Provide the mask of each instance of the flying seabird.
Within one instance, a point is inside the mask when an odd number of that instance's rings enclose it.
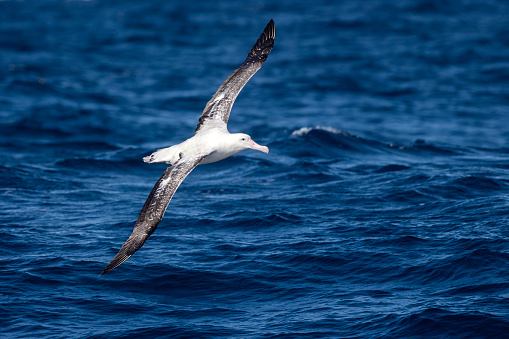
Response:
[[[146,163],[164,163],[171,164],[154,186],[139,215],[132,233],[117,254],[105,268],[101,274],[105,274],[117,267],[139,250],[154,231],[161,220],[171,199],[181,183],[192,170],[198,165],[212,163],[222,160],[247,149],[251,149],[268,153],[269,149],[254,142],[249,135],[241,133],[230,134],[227,128],[227,124],[232,106],[238,94],[249,80],[261,67],[273,47],[275,36],[275,24],[271,19],[240,67],[235,70],[222,84],[217,91],[207,103],[192,137],[179,144],[164,149],[160,149],[143,159]]]

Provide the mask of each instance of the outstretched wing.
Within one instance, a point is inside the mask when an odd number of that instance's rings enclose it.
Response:
[[[157,182],[153,188],[140,213],[131,235],[110,263],[106,267],[101,274],[102,275],[112,270],[124,262],[143,246],[148,237],[153,233],[162,219],[168,205],[179,186],[186,177],[207,155],[186,158],[182,158],[166,170],[162,176]]]
[[[238,68],[227,78],[208,102],[200,118],[196,129],[195,134],[201,129],[206,127],[209,122],[216,120],[222,121],[227,124],[232,106],[239,93],[252,76],[260,69],[273,47],[275,36],[275,25],[272,18],[249,53],[242,65]]]

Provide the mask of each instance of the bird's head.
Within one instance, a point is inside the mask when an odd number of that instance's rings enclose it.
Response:
[[[239,133],[234,135],[235,139],[236,137],[237,144],[245,150],[246,149],[251,149],[260,151],[268,154],[270,149],[266,146],[262,146],[253,141],[249,135],[241,133]]]

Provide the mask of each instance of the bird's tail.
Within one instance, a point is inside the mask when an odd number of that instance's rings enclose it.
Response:
[[[179,145],[175,145],[167,148],[160,149],[150,155],[143,158],[143,161],[147,163],[165,163],[174,164],[180,158],[179,155],[180,152]]]
[[[144,157],[143,160],[146,163],[153,163],[157,162],[156,158],[155,156],[156,152],[154,153],[149,156]]]
[[[139,248],[141,248],[149,236],[150,235],[144,234],[137,234],[131,236],[124,244],[109,264],[108,264],[100,275],[102,275],[114,269],[120,265],[133,255]]]

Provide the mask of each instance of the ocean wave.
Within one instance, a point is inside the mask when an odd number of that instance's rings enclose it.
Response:
[[[290,137],[301,137],[306,135],[310,133],[311,131],[316,130],[321,130],[329,132],[335,134],[340,134],[348,136],[350,136],[350,134],[346,132],[338,130],[332,127],[326,126],[318,126],[314,127],[303,127],[297,130],[295,130],[291,133]]]
[[[509,324],[505,319],[486,313],[479,312],[474,310],[460,312],[439,308],[429,308],[420,312],[391,321],[393,329],[387,333],[388,336],[401,337],[415,337],[417,333],[421,336],[438,338],[457,337],[502,337],[499,335],[509,329]]]
[[[395,155],[428,156],[432,155],[445,156],[450,156],[458,154],[458,151],[446,147],[429,144],[422,140],[416,140],[413,144],[405,145],[400,145],[393,143],[363,138],[344,131],[339,130],[329,126],[318,126],[314,127],[303,127],[294,131],[290,134],[290,138],[304,140],[308,149],[301,151],[307,155],[315,152],[322,155],[328,151],[331,155],[339,155],[338,150],[349,153],[389,153]]]
[[[0,337],[100,338],[155,337],[310,338],[505,338],[509,332],[508,290],[509,264],[507,226],[509,211],[507,92],[509,41],[508,27],[509,7],[506,0],[474,1],[302,1],[254,2],[230,1],[33,1],[29,7],[22,1],[1,1],[0,140]],[[142,157],[191,136],[203,107],[226,77],[241,63],[265,22],[273,13],[278,33],[273,51],[260,71],[241,92],[230,114],[229,131],[244,131],[271,148],[269,154],[247,150],[218,163],[197,167],[180,185],[155,233],[133,257],[109,274],[98,276],[132,231],[145,200],[168,165],[143,163]]]

